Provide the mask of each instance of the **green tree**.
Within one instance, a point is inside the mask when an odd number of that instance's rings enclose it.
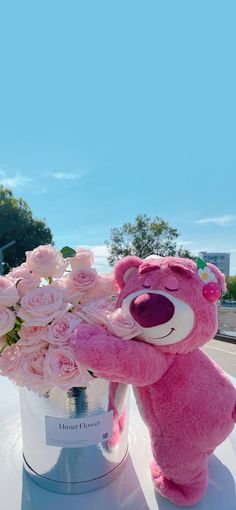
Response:
[[[44,219],[34,219],[31,208],[28,205],[23,199],[14,197],[13,192],[0,185],[0,247],[15,239],[15,244],[4,251],[4,275],[13,267],[17,266],[25,261],[25,252],[32,249],[41,244],[52,244],[52,234]]]
[[[224,295],[223,299],[229,299],[236,300],[236,275],[232,276],[230,276],[226,278],[227,291]]]
[[[178,250],[176,254],[180,257],[192,259],[192,261],[193,259],[195,262],[197,257],[192,254],[188,249],[181,246]]]
[[[187,250],[183,248],[177,249],[176,241],[179,235],[178,230],[170,226],[168,222],[158,217],[151,218],[144,214],[137,216],[134,223],[126,223],[120,228],[115,227],[111,229],[110,241],[105,241],[109,251],[108,262],[112,265],[121,258],[128,255],[135,255],[144,258],[152,254],[163,256],[171,255],[169,256],[178,255],[184,257],[192,257],[191,253]]]

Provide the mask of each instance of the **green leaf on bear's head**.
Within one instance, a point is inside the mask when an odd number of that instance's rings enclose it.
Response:
[[[206,266],[207,268],[207,263],[202,259],[199,257],[198,256],[196,260],[197,268],[198,269],[205,269]]]
[[[73,249],[73,248],[66,246],[64,246],[60,251],[62,254],[64,258],[73,257],[76,255],[76,250]]]

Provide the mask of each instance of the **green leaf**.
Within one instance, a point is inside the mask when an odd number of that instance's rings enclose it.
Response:
[[[17,332],[14,327],[14,329],[13,329],[9,332],[6,334],[6,344],[9,346],[13,344],[18,342],[19,338],[20,338]]]
[[[197,265],[197,269],[205,269],[206,266],[207,268],[207,263],[202,259],[199,257],[198,256],[196,262]]]
[[[76,255],[76,251],[73,248],[66,246],[64,247],[59,251],[62,253],[62,254],[64,258],[73,257]]]
[[[22,319],[17,316],[16,318],[15,325],[14,329],[17,334],[20,328],[21,328],[21,324],[23,323]]]

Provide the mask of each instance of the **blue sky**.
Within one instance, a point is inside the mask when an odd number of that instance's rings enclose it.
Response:
[[[236,1],[152,1],[122,0],[118,1],[72,0],[67,2],[55,0],[36,2],[21,0],[0,3],[0,181],[29,203],[36,217],[44,217],[52,230],[57,247],[67,244],[72,246],[83,245],[95,246],[101,268],[104,263],[104,240],[108,238],[111,227],[133,220],[138,213],[163,217],[181,232],[180,242],[196,253],[200,250],[231,252],[231,274],[236,273],[236,126],[235,25]]]

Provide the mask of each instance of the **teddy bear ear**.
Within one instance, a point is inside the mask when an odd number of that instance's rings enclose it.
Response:
[[[123,258],[115,265],[114,272],[115,282],[121,290],[124,286],[126,282],[135,271],[136,273],[139,266],[144,262],[139,257],[133,256],[128,256]]]
[[[217,284],[221,293],[226,291],[226,281],[225,276],[215,264],[209,263],[198,257],[197,256],[196,262],[196,266],[198,275],[203,282],[207,284],[212,281]]]
[[[220,286],[222,292],[226,292],[227,288],[226,287],[226,281],[225,276],[215,265],[211,263],[207,263],[207,267],[211,268],[210,269],[214,274]]]
[[[226,283],[224,274],[214,265],[210,263],[207,263],[201,259],[197,259],[197,263],[198,275],[202,281],[203,285],[203,295],[205,299],[212,303],[216,303],[220,298],[222,294],[226,289]]]

